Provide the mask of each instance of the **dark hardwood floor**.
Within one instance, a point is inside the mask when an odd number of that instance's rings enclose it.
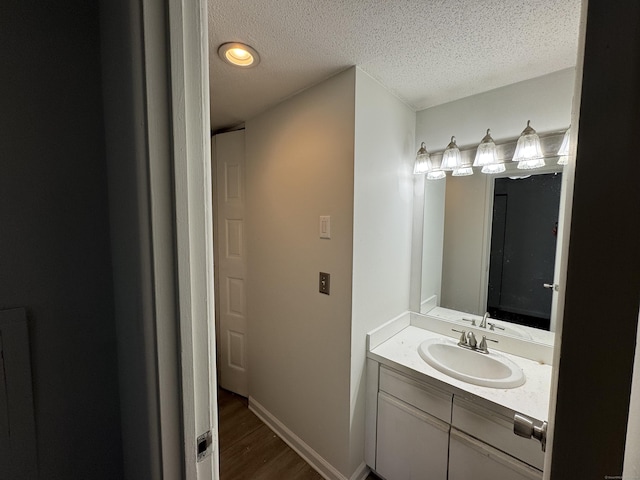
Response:
[[[220,480],[323,480],[321,476],[263,423],[248,408],[247,399],[222,389],[218,389],[219,423]],[[380,480],[375,475],[371,474],[365,480]]]

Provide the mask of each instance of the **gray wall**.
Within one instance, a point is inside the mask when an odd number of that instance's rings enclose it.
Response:
[[[0,3],[0,47],[2,61],[0,71],[0,166],[0,309],[27,306],[30,326],[32,367],[40,479],[116,479],[122,477],[122,457],[108,214],[106,170],[101,91],[98,10],[96,2],[79,1],[55,2],[11,1]]]
[[[261,405],[341,473],[349,477],[349,398],[353,239],[353,201],[355,69],[349,69],[287,100],[246,123],[246,175],[247,303],[250,401]],[[320,215],[331,215],[331,240],[319,240],[318,225]],[[331,273],[331,296],[318,293],[318,275],[320,271]]]

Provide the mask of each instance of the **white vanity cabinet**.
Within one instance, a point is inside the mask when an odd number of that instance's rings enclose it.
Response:
[[[448,475],[448,480],[497,480],[542,480],[542,473],[526,464],[456,429],[452,428],[450,434],[450,441]]]
[[[446,389],[446,385],[433,384],[399,372],[369,359],[368,364],[367,442],[366,457],[367,464],[386,480],[415,480],[419,479],[438,480],[541,480],[544,457],[539,442],[518,437],[513,432],[513,413],[486,400],[473,401]]]
[[[380,371],[380,387],[377,398],[376,472],[388,480],[407,480],[424,478],[427,471],[429,480],[446,480],[452,395],[382,367]]]

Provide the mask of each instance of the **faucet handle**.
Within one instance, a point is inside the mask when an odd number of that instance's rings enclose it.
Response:
[[[487,322],[487,323],[490,327],[490,331],[494,331],[496,329],[503,330],[504,332],[505,328],[497,325],[491,322]]]
[[[462,321],[469,322],[471,322],[471,326],[476,326],[476,321],[477,320],[473,319],[462,318]]]
[[[484,353],[489,353],[487,346],[487,341],[490,341],[496,343],[500,343],[496,340],[490,339],[483,335],[479,345],[477,349]]]
[[[466,331],[463,330],[451,329],[453,331],[461,334],[458,344],[458,345],[465,346],[467,345],[467,342]]]

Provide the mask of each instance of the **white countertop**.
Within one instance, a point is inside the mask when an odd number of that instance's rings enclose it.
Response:
[[[549,401],[551,374],[551,366],[504,352],[498,352],[508,358],[522,368],[526,378],[525,384],[519,387],[510,389],[498,389],[478,386],[455,379],[433,368],[422,359],[418,352],[418,346],[425,340],[433,338],[442,338],[443,335],[411,325],[407,325],[385,341],[371,349],[367,354],[370,358],[390,367],[417,377],[426,376],[425,380],[434,379],[450,386],[453,391],[469,398],[465,393],[482,398],[499,405],[541,421],[548,420]]]

